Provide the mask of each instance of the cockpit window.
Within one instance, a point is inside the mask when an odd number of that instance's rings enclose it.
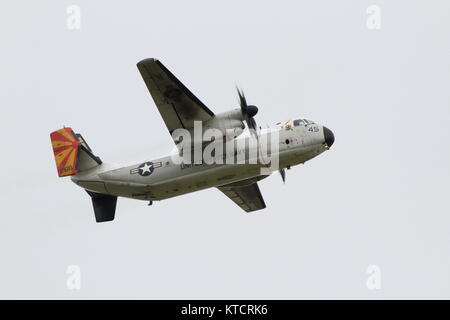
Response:
[[[293,123],[294,126],[300,126],[309,125],[316,124],[312,121],[307,119],[296,119],[298,120],[294,120]]]
[[[302,119],[298,119],[293,121],[294,126],[298,126],[305,125],[305,123]]]

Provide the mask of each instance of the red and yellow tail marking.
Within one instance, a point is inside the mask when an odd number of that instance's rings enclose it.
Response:
[[[78,148],[81,142],[77,140],[71,128],[64,128],[59,130],[55,131],[50,134],[55,159],[58,173],[59,177],[68,176],[73,175],[77,173],[76,165],[78,152]]]

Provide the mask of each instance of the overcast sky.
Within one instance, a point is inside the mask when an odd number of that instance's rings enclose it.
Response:
[[[221,298],[288,299],[311,298],[450,298],[450,147],[450,3],[446,1],[324,1],[121,1],[43,1],[7,1],[0,12],[1,55],[0,92],[2,149],[0,191],[0,298],[149,298]],[[217,190],[211,189],[155,203],[151,208],[139,200],[119,199],[114,223],[96,224],[89,195],[66,178],[58,179],[48,133],[65,125],[79,131],[104,162],[127,163],[161,155],[173,148],[171,139],[136,67],[136,62],[149,57],[158,58],[215,113],[237,107],[235,83],[244,89],[249,102],[258,106],[257,124],[264,125],[304,116],[332,129],[337,139],[330,151],[288,172],[285,186],[277,173],[259,184],[268,209],[248,215]],[[81,290],[69,290],[66,284],[70,264],[81,267]],[[68,29],[66,8],[76,4],[81,10],[81,29]],[[381,271],[381,289],[369,290],[367,267],[374,265]],[[373,29],[366,9],[373,4],[380,8],[380,29]]]

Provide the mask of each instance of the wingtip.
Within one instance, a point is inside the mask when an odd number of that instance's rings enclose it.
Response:
[[[154,63],[160,60],[156,59],[157,58],[146,58],[142,60],[137,63],[138,66],[143,64],[150,63]]]

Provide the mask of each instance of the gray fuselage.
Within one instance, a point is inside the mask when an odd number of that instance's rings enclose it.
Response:
[[[208,164],[204,163],[196,164],[184,164],[175,162],[173,154],[155,159],[147,160],[131,166],[119,167],[104,163],[94,168],[79,173],[71,177],[72,181],[84,189],[93,192],[150,201],[161,200],[204,189],[234,183],[254,182],[262,179],[278,169],[287,168],[303,163],[328,150],[329,146],[326,142],[326,128],[311,122],[294,125],[293,121],[288,121],[283,125],[279,124],[273,127],[260,130],[258,141],[264,141],[264,138],[272,135],[276,136],[277,151],[270,149],[267,154],[269,158],[278,157],[278,166],[268,168],[268,163],[259,161],[253,164],[249,163],[227,163],[227,157],[236,157],[240,154],[250,155],[260,152],[255,149],[258,144],[249,145],[248,143],[236,148],[229,154],[225,151],[220,156],[226,164]],[[232,140],[239,146],[239,141],[251,139],[250,132],[246,131]],[[151,167],[149,171],[147,162]]]

